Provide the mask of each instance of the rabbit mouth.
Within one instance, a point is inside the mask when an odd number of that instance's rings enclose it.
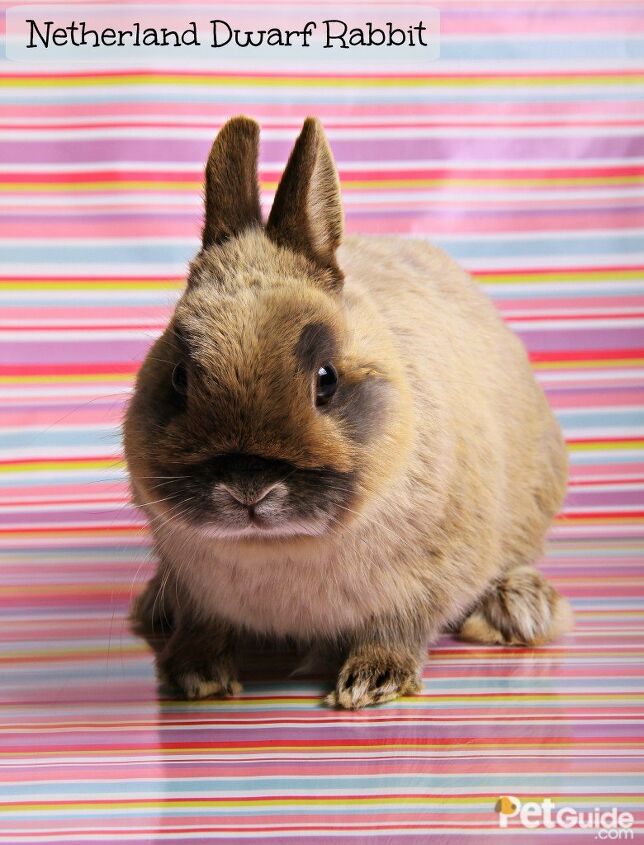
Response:
[[[283,537],[321,534],[328,523],[328,517],[321,508],[314,508],[312,513],[299,513],[291,506],[288,488],[282,483],[278,482],[268,486],[251,488],[251,492],[242,493],[240,489],[223,483],[217,484],[211,495],[213,510],[211,514],[205,514],[199,521],[199,530],[213,536],[230,539],[269,539],[273,537]]]
[[[307,536],[319,536],[325,533],[326,524],[318,522],[299,520],[295,521],[286,521],[280,524],[271,525],[255,521],[242,528],[232,528],[216,523],[204,523],[197,528],[200,534],[217,539],[235,541],[251,540],[262,541],[276,540]]]
[[[207,510],[190,508],[182,503],[169,505],[151,501],[141,503],[155,529],[162,533],[184,530],[189,530],[214,539],[229,540],[254,540],[267,541],[273,539],[309,536],[319,536],[325,533],[333,520],[332,515],[317,507],[311,514],[293,512],[286,503],[288,494],[277,485],[271,492],[251,504],[236,499],[222,490],[218,490],[211,496],[212,506]]]
[[[177,525],[224,539],[250,539],[268,540],[272,538],[322,535],[348,514],[354,514],[356,477],[328,470],[303,470],[281,461],[271,461],[255,456],[230,454],[222,455],[186,470],[176,470],[159,482],[163,495],[156,503],[151,495],[147,510],[155,529],[169,532]],[[153,477],[166,475],[161,467],[154,467]],[[142,507],[146,504],[143,495],[138,499]]]

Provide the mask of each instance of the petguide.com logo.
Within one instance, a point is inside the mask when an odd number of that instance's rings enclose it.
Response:
[[[569,806],[558,806],[548,797],[539,802],[533,801],[522,801],[513,795],[503,795],[498,800],[494,808],[499,816],[498,822],[500,828],[516,827],[520,826],[527,829],[572,830],[578,831],[585,830],[593,834],[595,839],[606,841],[634,840],[634,831],[631,829],[634,823],[634,817],[630,812],[622,811],[615,807],[608,809],[594,808],[586,810],[578,810]]]

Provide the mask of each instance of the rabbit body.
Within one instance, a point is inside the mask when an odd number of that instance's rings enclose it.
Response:
[[[154,356],[168,355],[168,337],[160,339],[142,373],[125,428],[134,495],[149,514],[161,563],[158,574],[139,601],[134,613],[143,630],[159,629],[168,620],[167,640],[159,657],[160,675],[189,697],[237,693],[234,645],[237,632],[247,631],[333,647],[341,653],[343,664],[328,703],[353,709],[417,691],[425,645],[447,628],[479,642],[536,645],[560,635],[572,624],[569,605],[532,565],[541,552],[544,536],[563,499],[568,471],[561,431],[533,375],[524,349],[475,282],[445,253],[421,240],[355,237],[335,245],[323,279],[342,279],[342,318],[333,318],[346,360],[352,360],[356,394],[338,399],[338,421],[345,438],[334,453],[338,471],[333,477],[335,519],[294,534],[229,534],[178,519],[158,520],[140,467],[146,426],[141,422],[148,384],[158,376]],[[269,322],[276,334],[288,334],[291,320],[280,321],[279,305],[271,305],[275,282],[264,278],[249,256],[262,255],[275,266],[283,259],[284,243],[251,226],[218,245],[199,259],[192,275],[206,280],[218,275],[218,267],[247,260],[255,275],[247,312],[260,300],[276,310]],[[198,332],[195,315],[209,312],[207,282],[186,293],[183,323]],[[281,445],[264,435],[261,459],[281,461],[288,451],[286,434]],[[269,495],[277,512],[289,481],[275,474]],[[305,459],[295,445],[284,465],[296,467]],[[246,331],[249,317],[242,318],[228,332]],[[324,424],[322,408],[310,425]],[[290,402],[286,385],[282,404]]]

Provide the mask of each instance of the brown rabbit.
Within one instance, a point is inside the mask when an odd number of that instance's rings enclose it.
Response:
[[[338,176],[320,123],[307,118],[286,167],[266,225],[262,225],[257,179],[258,125],[245,116],[230,120],[216,137],[207,165],[203,242],[170,325],[153,346],[140,371],[125,423],[125,445],[134,498],[149,517],[161,566],[134,610],[141,629],[165,631],[166,641],[157,658],[160,678],[190,698],[237,693],[235,646],[243,632],[289,638],[313,646],[333,646],[343,661],[329,704],[355,709],[418,691],[426,645],[448,627],[471,641],[536,646],[557,637],[571,626],[570,606],[534,567],[546,531],[564,496],[567,462],[560,430],[532,373],[524,349],[468,275],[445,253],[419,240],[349,238],[342,245],[343,217]]]

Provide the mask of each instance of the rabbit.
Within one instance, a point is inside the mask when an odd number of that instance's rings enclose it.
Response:
[[[425,241],[387,237],[344,237],[339,178],[320,121],[307,118],[288,160],[265,225],[262,221],[257,175],[259,126],[243,115],[227,121],[214,140],[205,171],[205,216],[201,249],[190,265],[186,286],[169,323],[141,366],[124,423],[124,444],[133,497],[148,518],[160,567],[132,610],[140,631],[163,636],[156,659],[159,680],[187,699],[239,695],[238,645],[244,634],[286,640],[338,656],[337,678],[326,704],[353,710],[418,693],[427,646],[446,630],[478,643],[539,647],[572,628],[571,606],[535,567],[549,525],[563,502],[568,463],[561,431],[532,372],[524,348],[477,285],[451,257]]]

